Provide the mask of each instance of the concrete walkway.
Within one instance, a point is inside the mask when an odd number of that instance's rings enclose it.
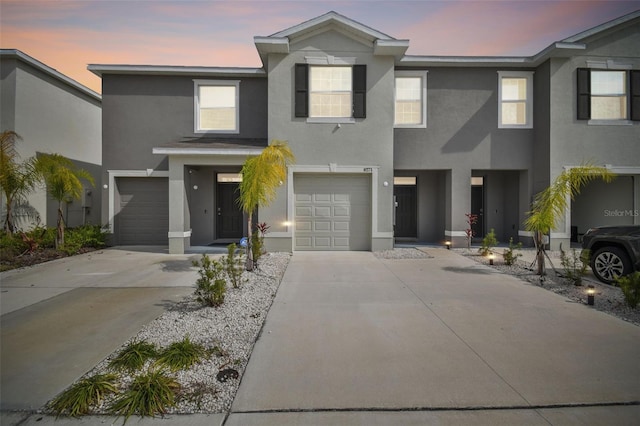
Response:
[[[411,424],[635,425],[640,415],[640,328],[490,269],[445,249],[425,248],[431,258],[415,260],[379,260],[370,253],[294,253],[247,368],[230,414],[168,416],[164,419],[132,417],[126,424],[243,425],[366,425]],[[121,424],[123,419],[95,415],[76,420],[12,411],[37,408],[78,378],[162,312],[167,304],[190,292],[196,273],[190,267],[189,256],[171,256],[160,252],[110,249],[2,275],[2,351],[1,424],[6,425],[68,425]]]

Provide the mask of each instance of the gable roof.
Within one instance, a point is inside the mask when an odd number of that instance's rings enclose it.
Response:
[[[96,100],[101,102],[102,98],[100,94],[83,85],[69,77],[17,49],[0,49],[0,58],[10,58],[19,60],[48,75],[70,87]]]
[[[362,40],[372,44],[374,55],[388,55],[400,58],[406,51],[409,45],[409,40],[397,39],[333,11],[327,13],[268,36],[254,36],[254,41],[262,62],[266,64],[266,56],[270,53],[278,53],[285,54],[289,53],[289,44],[292,39],[302,37],[327,27],[334,27],[355,39]]]

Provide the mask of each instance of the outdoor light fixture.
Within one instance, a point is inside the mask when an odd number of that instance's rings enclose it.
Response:
[[[198,190],[198,185],[193,185],[193,189],[196,190]]]
[[[589,288],[587,290],[587,303],[589,306],[593,306],[594,305],[595,297],[595,289],[592,287],[594,286],[589,286]]]
[[[451,248],[451,243],[452,245],[451,241],[446,241],[445,244],[448,250]]]
[[[283,224],[284,226],[289,227],[291,224],[292,223],[288,221],[284,221]]]
[[[494,265],[494,261],[495,255],[493,254],[489,254],[489,265]]]

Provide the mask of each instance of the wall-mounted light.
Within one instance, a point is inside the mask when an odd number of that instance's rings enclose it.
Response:
[[[283,224],[283,226],[288,227],[292,224],[291,223],[290,221],[285,221],[281,224]]]
[[[193,189],[196,190],[198,190],[198,185],[193,185]]]
[[[593,306],[595,301],[595,290],[591,284],[587,290],[587,303],[589,306]]]
[[[384,187],[388,187],[389,186],[389,182],[385,181],[384,180],[383,185]]]
[[[108,185],[106,184],[104,184],[103,187],[103,189],[108,189]]]

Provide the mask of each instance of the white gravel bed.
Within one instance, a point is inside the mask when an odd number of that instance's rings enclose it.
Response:
[[[536,272],[536,265],[531,265],[531,261],[526,261],[519,259],[512,265],[506,266],[502,258],[502,247],[495,250],[496,256],[493,265],[489,265],[488,257],[480,256],[476,248],[458,248],[453,250],[475,261],[519,278],[529,285],[534,285],[561,295],[575,302],[586,304],[588,286],[593,286],[595,295],[593,308],[640,326],[640,306],[633,309],[626,304],[623,293],[619,287],[602,283],[594,278],[585,278],[581,286],[577,286],[565,278],[557,275],[563,273],[563,268],[561,264],[559,251],[548,251],[549,255],[556,271],[551,266],[548,260],[546,260],[546,275],[541,278]]]
[[[420,259],[429,258],[433,257],[429,255],[424,251],[417,247],[415,248],[396,248],[389,250],[380,251],[374,252],[375,256],[382,259]]]
[[[169,409],[168,413],[220,413],[229,411],[251,353],[291,256],[289,253],[267,253],[260,258],[256,271],[243,273],[244,283],[238,288],[233,288],[229,282],[224,302],[220,307],[205,307],[192,296],[180,302],[143,328],[132,340],[144,340],[154,344],[161,349],[188,336],[193,343],[199,343],[210,349],[216,347],[220,349],[219,354],[189,368],[172,374],[181,387],[183,396],[178,397],[176,406]],[[128,342],[85,375],[87,377],[108,372],[108,363]],[[229,368],[236,370],[239,377],[220,382],[216,377],[219,371]],[[124,391],[133,378],[120,371],[119,389]],[[112,395],[99,407],[93,407],[92,414],[107,414],[106,410],[112,399]],[[142,371],[152,366],[150,362]]]

